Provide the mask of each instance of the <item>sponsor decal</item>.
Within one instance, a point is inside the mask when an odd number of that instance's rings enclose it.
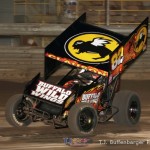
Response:
[[[86,33],[81,33],[73,36],[69,38],[66,42],[64,46],[66,53],[72,58],[76,60],[81,62],[94,64],[99,63],[107,63],[109,59],[109,54],[114,51],[119,44],[119,40],[114,37],[113,36],[102,33],[92,33],[84,32]]]
[[[58,103],[56,104],[61,104],[71,95],[72,91],[68,90],[65,89],[51,84],[46,83],[42,81],[38,81],[40,82],[36,85],[36,89],[31,91],[31,95],[44,99],[48,101]]]
[[[81,64],[76,61],[69,59],[60,57],[49,53],[46,53],[46,56],[50,58],[55,59],[61,62],[63,62],[76,67],[87,70],[100,75],[104,76],[108,76],[108,72],[104,71],[105,70],[98,69],[94,67],[87,65],[89,66],[86,66],[82,64]]]
[[[134,51],[137,53],[139,53],[143,50],[146,45],[146,40],[148,35],[147,34],[147,30],[146,26],[142,26],[138,31],[136,35],[135,36],[135,47]]]
[[[82,97],[81,102],[93,103],[97,103],[99,99],[101,92],[97,93],[95,93],[83,94]]]
[[[76,102],[78,103],[79,102],[85,102],[95,104],[97,104],[98,100],[99,100],[103,89],[104,89],[105,85],[103,84],[104,85],[99,85],[90,89],[89,90],[84,92],[81,96],[77,98]]]

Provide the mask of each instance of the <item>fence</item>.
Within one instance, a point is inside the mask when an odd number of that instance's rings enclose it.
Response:
[[[144,17],[150,16],[150,1],[148,0],[131,0],[133,1],[127,0],[78,0],[78,9],[77,9],[79,14],[84,12],[85,11],[87,12],[90,17],[88,18],[93,18],[89,20],[89,22],[97,24],[114,25],[122,25],[135,24],[139,24]]]
[[[76,1],[76,5],[75,3],[73,3],[71,8],[75,6],[76,12],[76,17],[80,16],[82,13],[87,12],[88,18],[89,18],[88,22],[100,25],[100,24],[107,25],[120,25],[135,24],[139,24],[145,17],[150,16],[150,0],[97,0],[41,0],[14,0],[14,17],[16,22],[20,22],[33,23],[68,23],[72,22],[74,18],[69,18],[65,17],[66,1]]]

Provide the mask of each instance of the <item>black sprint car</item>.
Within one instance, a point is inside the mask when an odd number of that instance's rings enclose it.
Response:
[[[92,134],[98,122],[99,123],[105,122],[113,118],[115,123],[123,125],[133,125],[137,124],[140,118],[141,107],[140,104],[140,100],[136,92],[128,91],[119,91],[120,79],[122,73],[130,64],[146,50],[147,46],[148,18],[147,18],[128,36],[117,33],[98,27],[86,23],[86,14],[83,14],[60,35],[45,48],[45,74],[43,78],[38,74],[26,85],[23,93],[12,96],[8,101],[6,107],[6,118],[9,123],[14,126],[17,127],[27,126],[33,122],[42,121],[47,125],[52,124],[57,128],[69,127],[74,134],[85,136]]]

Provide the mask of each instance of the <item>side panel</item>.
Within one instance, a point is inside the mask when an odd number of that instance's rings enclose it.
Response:
[[[110,59],[110,77],[110,82],[115,79],[115,77],[119,75],[121,73],[123,73],[124,69],[131,65],[133,61],[137,58],[146,50],[147,46],[148,28],[148,18],[146,18],[129,36],[121,43],[120,42],[120,46],[111,54]]]

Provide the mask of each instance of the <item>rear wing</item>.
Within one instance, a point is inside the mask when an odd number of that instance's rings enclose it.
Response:
[[[111,80],[115,79],[116,76],[122,73],[123,73],[124,69],[131,65],[134,60],[135,60],[146,50],[147,46],[148,28],[148,16],[131,34],[124,39],[116,49],[116,50],[113,51],[110,56],[110,73],[109,71],[110,78]]]
[[[46,46],[45,51],[45,66],[44,75],[46,80],[49,76],[50,76],[54,69],[59,67],[62,63],[66,63],[72,66],[80,68],[83,68],[92,72],[97,73],[104,76],[108,76],[109,68],[110,64],[109,63],[109,54],[116,49],[116,48],[119,44],[123,40],[125,36],[115,32],[86,23],[86,13],[82,15],[75,21],[63,32],[53,41]]]
[[[147,46],[148,26],[148,17],[128,36],[123,35],[109,30],[86,23],[86,14],[83,14],[53,41],[46,46],[45,51],[45,69],[44,73],[45,79],[48,79],[52,72],[59,67],[63,62],[74,67],[82,68],[106,77],[110,76],[112,80],[118,75],[122,73],[125,68],[146,50]]]

